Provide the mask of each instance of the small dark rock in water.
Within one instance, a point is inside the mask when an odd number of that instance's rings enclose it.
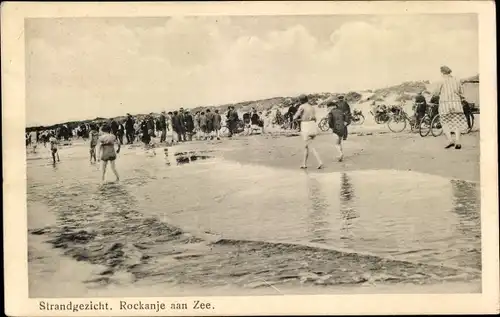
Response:
[[[137,248],[141,250],[145,250],[150,248],[148,246],[144,246],[144,245],[137,243],[132,244]]]
[[[54,248],[67,248],[67,243],[60,242],[52,240],[48,241],[51,242],[53,244]]]
[[[176,259],[183,259],[196,258],[201,257],[204,255],[202,254],[181,254],[173,257]]]
[[[369,280],[365,277],[361,276],[354,276],[352,279],[354,284],[355,283],[362,283],[367,281]]]
[[[79,230],[74,236],[74,240],[77,240],[78,242],[85,243],[93,239],[95,235],[96,234],[92,234],[84,230]]]
[[[97,278],[84,281],[84,283],[94,283],[105,284],[109,284],[111,280],[110,279],[109,277],[99,277]]]
[[[241,271],[239,272],[233,272],[229,273],[229,276],[236,277],[243,276],[249,274],[249,272],[247,271]]]
[[[41,228],[39,229],[35,229],[31,230],[31,232],[30,233],[34,235],[42,235],[48,232],[49,231],[45,228]]]
[[[116,243],[114,243],[108,250],[108,252],[112,252],[120,249],[123,248],[123,244],[118,242]]]
[[[123,260],[115,258],[111,258],[107,260],[105,264],[110,267],[115,267],[121,264]]]
[[[48,241],[52,243],[55,248],[67,248],[69,243],[72,242],[72,243],[85,244],[91,241],[95,236],[95,234],[91,234],[84,230],[81,230],[77,232],[63,232],[58,234],[56,238]]]
[[[127,265],[127,271],[130,272],[139,267],[141,265],[137,263],[134,264],[131,264]]]
[[[107,269],[98,274],[101,275],[113,275],[114,273],[115,272],[111,269]]]
[[[82,253],[74,254],[73,257],[75,259],[78,261],[88,261],[89,259],[89,254],[85,252]]]

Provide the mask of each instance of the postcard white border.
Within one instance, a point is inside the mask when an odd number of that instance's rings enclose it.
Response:
[[[298,15],[357,14],[477,13],[479,17],[480,95],[482,107],[480,144],[481,150],[481,179],[482,253],[483,273],[481,294],[413,295],[312,295],[209,297],[209,301],[217,308],[211,311],[183,311],[182,315],[329,314],[388,314],[493,313],[498,312],[499,296],[497,156],[497,122],[496,85],[495,10],[494,3],[489,1],[375,2],[251,2],[197,3],[193,2],[179,3],[63,3],[47,2],[29,3],[3,2],[1,7],[2,73],[4,210],[5,306],[7,315],[42,316],[66,316],[68,312],[42,311],[38,309],[38,299],[28,298],[27,247],[26,178],[24,136],[25,122],[24,17],[154,17],[180,15]],[[100,316],[111,315],[105,312],[93,313],[84,311],[72,315]],[[94,299],[105,300],[117,308],[120,298]],[[135,315],[152,315],[152,312],[138,311]],[[131,315],[115,309],[113,315]],[[176,310],[163,315],[180,315]],[[73,299],[74,302],[85,302],[90,299]],[[69,299],[56,299],[62,303]]]

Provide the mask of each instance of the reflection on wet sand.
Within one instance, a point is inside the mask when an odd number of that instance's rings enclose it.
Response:
[[[332,214],[332,208],[336,210],[336,206],[332,206],[325,196],[329,193],[324,193],[322,189],[322,183],[312,177],[308,177],[308,198],[311,204],[308,220],[310,236],[310,242],[326,242],[332,235],[333,224],[328,221]],[[340,174],[339,199],[339,203],[338,207],[339,213],[339,219],[341,223],[339,235],[340,239],[350,239],[354,236],[352,231],[354,220],[360,217],[354,206],[355,195],[354,188],[349,176],[345,172]]]
[[[465,181],[461,180],[451,180],[452,189],[453,193],[453,211],[462,218],[468,221],[476,221],[480,217],[479,213],[475,212],[471,212],[471,210],[479,210],[480,204],[479,197],[477,192],[478,188],[477,189],[478,184]]]
[[[309,238],[311,242],[326,242],[327,237],[331,230],[331,224],[326,220],[328,216],[328,209],[332,207],[329,205],[327,199],[323,195],[321,188],[321,183],[313,177],[308,176],[308,180],[307,184],[308,188],[308,197],[311,204],[310,209],[308,213],[308,226],[310,234],[310,238]]]
[[[460,240],[465,242],[458,246],[460,252],[456,257],[458,262],[470,262],[471,258],[476,260],[473,266],[477,268],[481,268],[481,241],[480,218],[480,204],[478,184],[460,180],[451,180],[452,191],[453,195],[452,212],[457,215],[458,223],[455,229],[459,236]]]
[[[353,204],[354,194],[354,188],[349,177],[346,173],[341,173],[340,199],[340,218],[342,223],[341,228],[340,239],[348,239],[352,238],[352,233],[351,229],[353,225],[353,220],[359,217],[359,215],[356,211]]]
[[[102,204],[108,203],[113,209],[113,211],[124,213],[124,214],[129,212],[134,209],[137,204],[136,199],[129,193],[124,185],[120,183],[108,183],[100,186],[98,190],[98,194],[97,199],[99,199]]]

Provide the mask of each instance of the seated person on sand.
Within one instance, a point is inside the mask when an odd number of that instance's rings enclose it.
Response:
[[[419,92],[415,98],[414,109],[415,113],[416,123],[418,125],[420,125],[420,121],[422,120],[425,115],[427,111],[427,102],[425,98],[422,93],[423,92]]]
[[[249,112],[247,112],[243,114],[243,120],[245,133],[249,133],[251,128],[251,113]]]
[[[280,110],[278,109],[276,109],[275,118],[276,123],[278,124],[282,123],[284,119],[283,120],[283,116]]]
[[[250,128],[249,134],[252,134],[254,130],[255,131],[261,131],[261,133],[264,133],[264,127],[263,122],[260,117],[256,110],[257,109],[253,109],[250,120],[251,123]]]

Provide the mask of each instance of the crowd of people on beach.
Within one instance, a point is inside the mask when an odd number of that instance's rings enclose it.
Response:
[[[319,133],[315,108],[306,95],[303,94],[290,102],[287,111],[284,115],[277,109],[272,119],[269,110],[265,115],[253,108],[240,119],[238,112],[234,106],[229,106],[225,114],[221,115],[218,109],[212,110],[208,108],[194,113],[182,108],[171,112],[162,111],[158,117],[151,113],[143,118],[135,117],[129,114],[122,120],[111,119],[98,122],[86,122],[70,128],[66,123],[55,128],[32,130],[26,133],[26,146],[32,146],[35,153],[37,144],[42,143],[46,148],[49,143],[54,165],[59,160],[58,145],[62,142],[70,142],[72,138],[80,138],[90,141],[90,163],[102,161],[102,177],[104,181],[108,161],[117,179],[119,178],[115,165],[116,156],[120,151],[121,145],[140,142],[155,155],[155,139],[159,136],[159,142],[171,145],[194,140],[220,140],[222,128],[227,132],[227,137],[231,138],[234,134],[242,132],[249,134],[256,130],[265,133],[265,127],[271,124],[284,125],[296,129],[301,133],[304,143],[304,153],[302,169],[306,169],[310,150],[315,157],[320,170],[324,164],[312,142]],[[415,114],[417,121],[422,119],[429,109],[435,114],[439,113],[444,132],[448,142],[445,148],[461,149],[460,136],[464,125],[470,126],[471,111],[463,95],[463,89],[460,80],[452,76],[450,67],[444,66],[440,68],[443,78],[428,104],[421,92],[415,98]],[[327,107],[328,126],[335,136],[335,146],[339,154],[337,160],[342,161],[344,157],[342,142],[348,138],[348,127],[351,123],[352,114],[350,106],[342,94],[321,103]],[[385,111],[383,104],[374,111]],[[166,137],[170,134],[171,138]]]

